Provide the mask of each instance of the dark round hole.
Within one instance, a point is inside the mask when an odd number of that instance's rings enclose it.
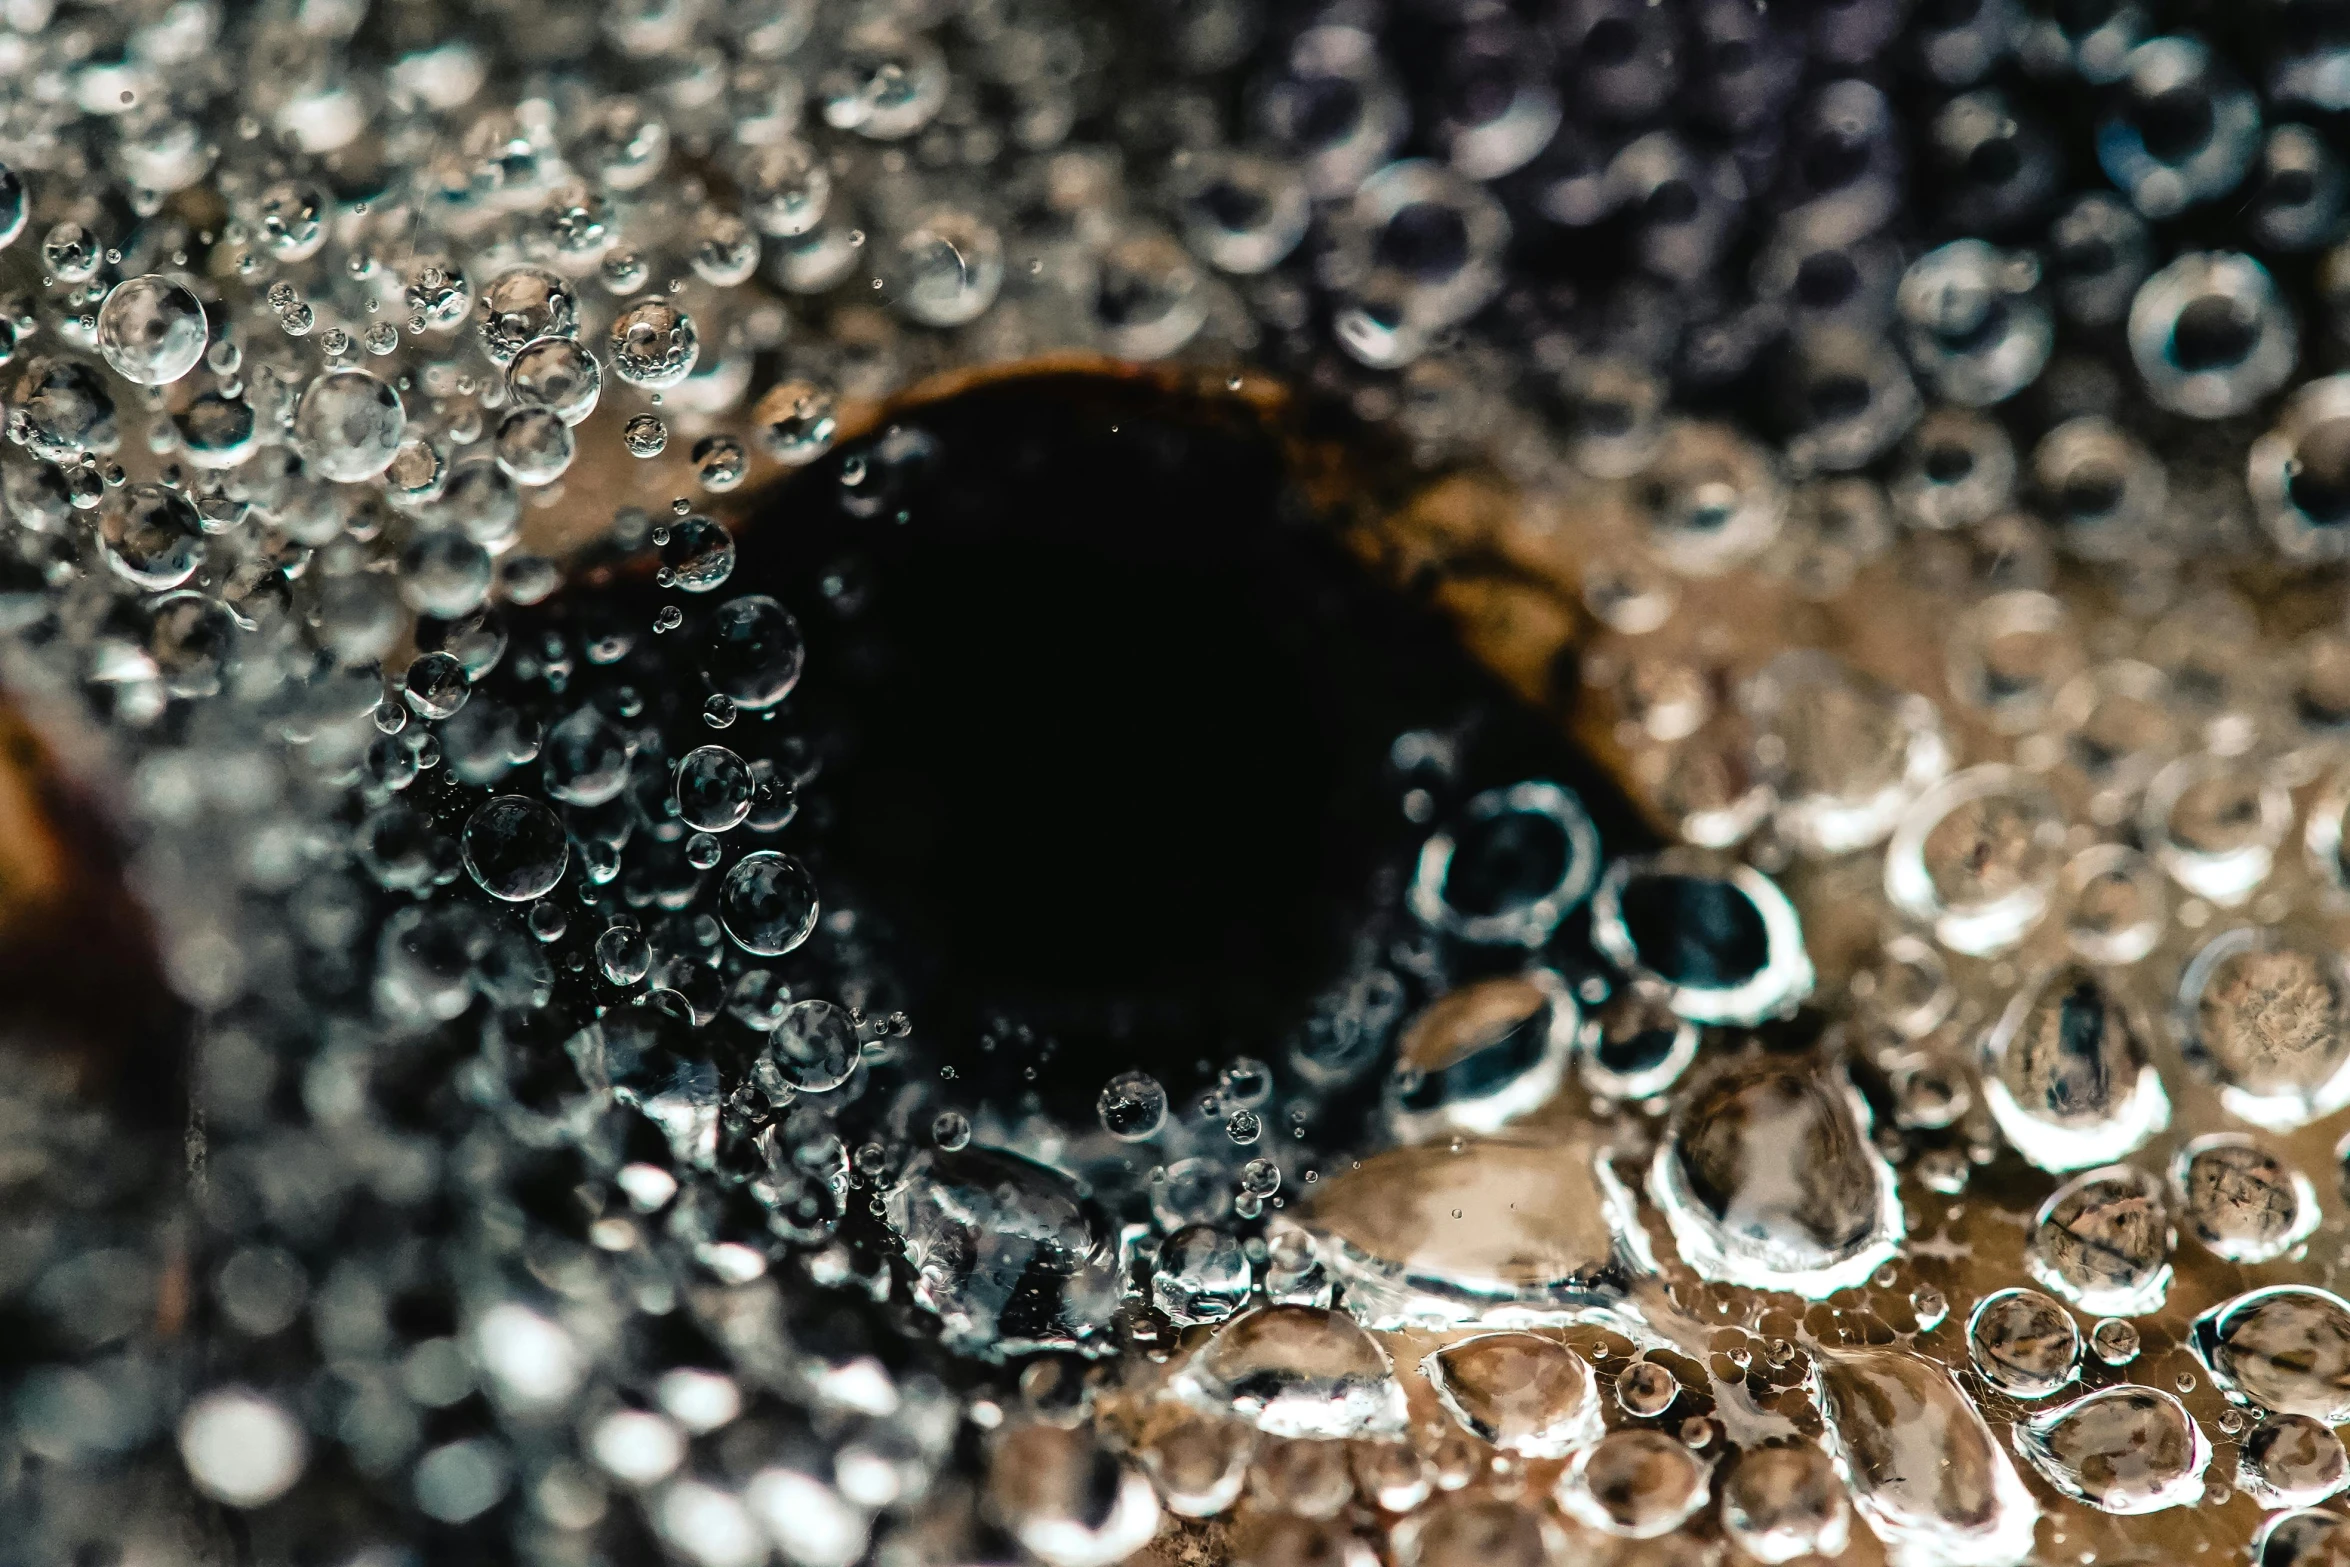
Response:
[[[1644,215],[1652,223],[1670,225],[1686,223],[1697,215],[1700,205],[1698,193],[1687,181],[1675,178],[1663,181],[1651,192],[1643,206]]]
[[[1975,471],[1975,457],[1972,449],[1960,444],[1942,443],[1929,448],[1925,456],[1924,471],[1928,478],[1938,484],[1956,484]]]
[[[1827,424],[1857,418],[1868,410],[1873,399],[1870,383],[1864,376],[1847,372],[1835,372],[1816,377],[1808,387],[1807,398],[1815,423]]]
[[[1768,938],[1760,914],[1750,899],[1730,882],[1716,878],[1671,874],[1650,874],[1631,877],[1622,892],[1622,917],[1642,964],[1671,983],[1707,988],[1720,988],[1739,984],[1759,973],[1769,960]]]
[[[1828,250],[1807,255],[1797,268],[1794,283],[1795,296],[1805,307],[1816,310],[1833,310],[1845,304],[1858,292],[1861,280],[1860,270],[1848,254],[1839,250]]]
[[[2102,467],[2088,466],[2068,476],[2060,488],[2060,501],[2069,518],[2077,522],[2095,523],[2110,517],[2120,508],[2125,492],[2124,476]]]
[[[2206,295],[2191,302],[2181,312],[2172,331],[2172,360],[2182,371],[2193,372],[2224,369],[2242,362],[2251,351],[2257,337],[2257,323],[2250,310],[2234,299],[2223,295]]]
[[[2134,117],[2147,152],[2162,163],[2177,164],[2193,156],[2209,144],[2216,128],[2210,94],[2203,86],[2190,84],[2169,88],[2142,102]]]
[[[1631,60],[1638,50],[1639,32],[1634,23],[1622,18],[1610,17],[1599,20],[1584,35],[1583,52],[1588,62],[1604,68],[1620,66]]]
[[[1439,202],[1414,202],[1400,209],[1381,231],[1377,245],[1378,262],[1417,278],[1439,282],[1456,274],[1468,259],[1469,241],[1465,220],[1457,209]]]
[[[2313,522],[2328,527],[2350,524],[2350,419],[2333,419],[2305,434],[2295,450],[2293,470],[2287,486],[2292,503]]]

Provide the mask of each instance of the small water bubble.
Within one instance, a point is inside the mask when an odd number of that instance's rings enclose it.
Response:
[[[648,413],[641,413],[630,417],[624,428],[624,442],[631,455],[640,459],[649,459],[659,456],[665,449],[668,437],[667,427],[659,417]]]
[[[2129,1166],[2115,1166],[2087,1173],[2059,1188],[2038,1211],[2025,1264],[2035,1280],[2087,1312],[2125,1316],[2144,1315],[2160,1308],[2172,1280],[2169,1256],[2176,1241],[2158,1180]]]
[[[1679,1396],[1679,1383],[1670,1370],[1655,1361],[1640,1359],[1630,1362],[1616,1377],[1614,1387],[1617,1400],[1626,1413],[1642,1419],[1662,1415]]]
[[[599,936],[595,948],[597,966],[605,979],[613,985],[627,987],[641,982],[650,971],[652,960],[651,949],[642,931],[632,923],[625,925],[614,925]]]
[[[430,652],[419,655],[409,666],[403,680],[403,694],[410,708],[427,720],[446,719],[465,705],[471,690],[470,680],[461,661],[448,652]]]
[[[761,850],[745,856],[726,875],[719,894],[718,916],[727,934],[745,951],[762,956],[778,956],[798,948],[814,929],[819,904],[814,880],[796,859],[780,852]]]
[[[1684,1443],[1656,1430],[1628,1429],[1616,1431],[1578,1453],[1557,1485],[1555,1495],[1562,1509],[1578,1522],[1604,1533],[1631,1539],[1651,1539],[1674,1529],[1709,1498],[1709,1467]]]
[[[1987,1297],[1977,1305],[1967,1324],[1968,1357],[1978,1373],[1999,1390],[2018,1399],[2034,1400],[2048,1397],[2077,1379],[2082,1339],[2074,1320],[2059,1302],[2036,1290],[2010,1288]]]
[[[665,605],[656,612],[651,626],[655,634],[664,634],[678,629],[683,623],[683,611],[675,605]]]
[[[631,384],[651,391],[675,386],[691,373],[699,357],[699,339],[690,317],[664,299],[643,300],[618,314],[610,328],[608,350],[614,373]]]
[[[714,493],[725,493],[739,486],[747,473],[748,454],[740,442],[728,435],[710,435],[697,442],[691,453],[697,478],[704,489]]]
[[[499,423],[494,442],[495,459],[500,469],[521,486],[533,487],[551,484],[570,468],[575,452],[575,437],[559,413],[545,406],[525,406],[509,412]]]
[[[1230,1141],[1237,1145],[1246,1146],[1252,1145],[1258,1141],[1262,1132],[1262,1122],[1255,1112],[1242,1110],[1235,1112],[1224,1121],[1224,1130]]]
[[[1166,1092],[1156,1079],[1139,1071],[1126,1071],[1108,1080],[1097,1099],[1097,1114],[1105,1130],[1123,1142],[1143,1142],[1157,1135],[1165,1124],[1168,1105]]]
[[[525,796],[506,795],[494,798],[478,808],[466,822],[461,839],[464,865],[474,881],[493,896],[509,902],[525,902],[542,897],[559,882],[568,864],[568,841],[561,819],[543,803]]]
[[[946,1109],[935,1116],[931,1125],[931,1135],[935,1146],[951,1152],[968,1146],[973,1130],[968,1119],[962,1112]]]
[[[2090,1336],[2091,1347],[2102,1362],[2114,1366],[2129,1364],[2140,1352],[2141,1341],[2138,1329],[2129,1321],[2117,1318],[2107,1318],[2096,1323]]]

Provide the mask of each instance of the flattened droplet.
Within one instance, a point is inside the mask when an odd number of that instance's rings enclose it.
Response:
[[[2327,1424],[2304,1415],[2274,1415],[2245,1435],[2240,1448],[2237,1485],[2264,1507],[2307,1507],[2343,1489],[2350,1480],[2350,1458],[2340,1437]]]
[[[1558,1341],[1523,1332],[1499,1332],[1462,1339],[1428,1356],[1420,1367],[1446,1411],[1472,1434],[1492,1446],[1530,1458],[1559,1459],[1597,1439],[1605,1428],[1599,1393],[1590,1365]]]
[[[2058,1491],[2112,1514],[2130,1515],[2154,1512],[2198,1500],[2211,1448],[2200,1427],[2174,1395],[2146,1387],[2122,1386],[2102,1389],[2015,1427],[2015,1447]]]
[[[1986,1041],[1984,1063],[1985,1097],[2003,1133],[2023,1156],[2044,1170],[2064,1172],[2111,1162],[2135,1150],[2169,1123],[2169,1101],[2149,1054],[2142,1025],[2093,969],[2068,963],[2017,994]]]
[[[1927,1359],[1894,1348],[1826,1352],[1814,1360],[1811,1389],[1827,1423],[1830,1450],[1851,1487],[1855,1505],[1881,1540],[1894,1567],[2009,1567],[2026,1559],[2033,1547],[2036,1510],[2020,1476],[1971,1402],[1947,1372]]]
[[[2033,1289],[2007,1289],[1981,1300],[1969,1320],[1967,1338],[1970,1359],[1978,1373],[2001,1391],[2020,1399],[2045,1398],[2072,1382],[2077,1377],[2082,1341],[2077,1324],[2059,1302]]]
[[[1614,1320],[1627,1315],[1635,1280],[1654,1269],[1641,1244],[1631,1198],[1582,1128],[1537,1141],[1502,1138],[1391,1149],[1322,1184],[1298,1221],[1326,1269],[1345,1289],[1348,1310],[1367,1326],[1386,1332],[1410,1325],[1517,1325],[1539,1321]]]
[[[1116,1299],[1116,1272],[1100,1214],[1061,1173],[1008,1152],[969,1146],[959,1151],[926,1150],[916,1155],[885,1199],[886,1215],[915,1274],[914,1300],[939,1319],[946,1344],[961,1353],[998,1360],[1036,1348],[1077,1348],[1105,1327]]]
[[[1905,1231],[1893,1173],[1868,1139],[1870,1115],[1839,1069],[1813,1069],[1772,1060],[1748,1060],[1729,1066],[1695,1088],[1681,1105],[1650,1169],[1649,1192],[1665,1215],[1683,1261],[1706,1279],[1817,1297],[1859,1284],[1897,1252]]]
[[[1395,1436],[1405,1430],[1405,1400],[1384,1350],[1347,1316],[1331,1310],[1303,1305],[1270,1305],[1228,1321],[1205,1343],[1170,1385],[1178,1395],[1207,1410],[1240,1415],[1273,1436],[1326,1439]]]
[[[1740,1550],[1757,1561],[1774,1565],[1809,1556],[1835,1557],[1843,1553],[1850,1538],[1850,1509],[1846,1488],[1827,1453],[1814,1445],[1802,1443],[1749,1450],[1741,1455],[1720,1488],[1723,1531]]]
[[[2309,1180],[2278,1156],[2241,1135],[2217,1134],[2193,1141],[2179,1153],[2171,1171],[2173,1191],[2185,1231],[2217,1256],[2240,1263],[2260,1263],[2285,1255],[2314,1232],[2321,1213]]]
[[[2173,1274],[2169,1258],[2176,1241],[2157,1180],[2129,1166],[2113,1166],[2084,1174],[2060,1188],[2040,1208],[2027,1252],[2026,1267],[2036,1281],[2088,1313],[2121,1317],[2145,1315],[2161,1308]]]
[[[1632,1539],[1651,1539],[1671,1531],[1703,1505],[1708,1495],[1709,1466],[1684,1443],[1657,1430],[1618,1430],[1580,1453],[1559,1481],[1555,1494],[1562,1508],[1577,1521],[1609,1534]]]
[[[2223,1105],[2241,1119],[2272,1130],[2290,1130],[2350,1104],[2350,963],[2317,940],[2275,930],[2244,928],[2221,933],[2198,953],[2179,981],[2178,1030],[2188,1057],[2219,1081]]]
[[[1569,1559],[1564,1531],[1538,1511],[1513,1500],[1482,1494],[1463,1494],[1445,1498],[1407,1518],[1393,1536],[1397,1559],[1407,1567],[1542,1567]]]
[[[2269,1522],[2253,1551],[2257,1567],[2350,1567],[2350,1520],[2329,1512],[2309,1510],[2285,1513]]]
[[[1126,1467],[1089,1432],[1037,1423],[1014,1427],[997,1437],[990,1456],[989,1492],[994,1511],[1031,1555],[1052,1567],[1108,1567],[1147,1545],[1159,1521],[1159,1505],[1148,1479]]]
[[[1390,1087],[1391,1111],[1399,1134],[1410,1140],[1457,1131],[1490,1133],[1547,1102],[1558,1089],[1580,1025],[1580,1014],[1563,981],[1547,970],[1475,981],[1439,998],[1405,1026]]]
[[[2219,1384],[2277,1412],[2304,1415],[2334,1426],[2350,1419],[2350,1304],[2331,1292],[2310,1286],[2278,1285],[2246,1292],[2197,1318],[2191,1330],[2191,1346]]]

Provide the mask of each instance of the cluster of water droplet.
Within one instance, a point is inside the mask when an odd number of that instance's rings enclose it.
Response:
[[[1661,1538],[1773,1562],[1840,1554],[1864,1527],[1900,1563],[2011,1563],[2119,1517],[2192,1503],[2278,1566],[2338,1553],[2350,1361],[2330,1142],[2350,1098],[2349,631],[2338,578],[2279,574],[2350,559],[2349,261],[2337,117],[2350,42],[2331,17],[2164,33],[2159,7],[1580,1],[1540,9],[1164,1],[1112,17],[1056,4],[743,0],[57,7],[30,0],[0,17],[13,90],[0,110],[0,675],[21,703],[89,712],[171,983],[199,1015],[185,1175],[11,1063],[0,1297],[31,1343],[0,1420],[30,1559],[112,1561],[185,1548],[184,1484],[242,1514],[265,1559],[398,1556],[454,1528],[532,1562],[972,1560],[1006,1540],[1050,1567],[1108,1567],[1175,1520],[1229,1519],[1233,1553],[1262,1567],[1567,1559]],[[956,1097],[793,848],[819,750],[789,716],[802,642],[777,601],[738,588],[723,496],[825,454],[847,418],[934,372],[1070,351],[1281,367],[1436,466],[1480,461],[1533,497],[1481,549],[1601,629],[1580,676],[1627,779],[1676,844],[1611,859],[1574,793],[1538,778],[1452,801],[1444,734],[1397,739],[1398,808],[1429,831],[1397,894],[1411,937],[1364,959],[1297,1038],[1260,1041],[1182,1104],[1141,1064],[1107,1077],[1094,1125]],[[643,624],[516,615],[641,564],[663,595]],[[846,466],[843,506],[882,516],[902,427]]]

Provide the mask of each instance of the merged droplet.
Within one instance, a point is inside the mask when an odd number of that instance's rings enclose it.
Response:
[[[1635,1281],[1647,1267],[1631,1198],[1587,1133],[1572,1130],[1537,1140],[1483,1139],[1402,1147],[1379,1154],[1319,1183],[1309,1204],[1296,1219],[1333,1278],[1344,1285],[1349,1310],[1372,1328],[1388,1331],[1414,1324],[1469,1326],[1489,1321],[1610,1319],[1627,1309]]]
[[[1405,1400],[1384,1350],[1346,1314],[1304,1305],[1269,1305],[1228,1321],[1193,1355],[1169,1386],[1178,1394],[1205,1409],[1241,1416],[1273,1436],[1328,1439],[1397,1436],[1405,1429]]]
[[[2135,1150],[2169,1123],[2169,1100],[2148,1051],[2143,1024],[2101,976],[2085,966],[2066,964],[2017,993],[1986,1040],[1984,1050],[1984,1094],[2002,1131],[2018,1151],[2038,1167],[2059,1173],[2111,1162]]]
[[[2329,1291],[2306,1285],[2275,1285],[2244,1293],[2196,1318],[2189,1342],[2221,1387],[2278,1413],[2302,1415],[2336,1426],[2350,1419],[2350,1304]]]
[[[2035,1280],[2087,1313],[2124,1317],[2146,1315],[2160,1308],[2170,1286],[2175,1235],[2157,1179],[2129,1166],[2114,1166],[2080,1175],[2051,1195],[2038,1212],[2027,1250],[2026,1267]]]
[[[1768,1058],[1754,1058],[1722,1068],[1685,1094],[1649,1172],[1649,1194],[1664,1213],[1683,1261],[1706,1279],[1817,1297],[1859,1284],[1899,1250],[1905,1227],[1893,1172],[1869,1139],[1870,1112],[1838,1068],[1813,1069]]]
[[[1563,981],[1546,968],[1519,975],[1476,981],[1439,998],[1406,1025],[1400,1036],[1388,1094],[1398,1134],[1413,1140],[1455,1131],[1490,1133],[1548,1101],[1560,1085],[1580,1022],[1579,1012]]]
[[[942,1340],[950,1349],[976,1358],[999,1360],[1039,1350],[1079,1348],[1106,1328],[1118,1299],[1115,1259],[1100,1215],[1066,1176],[1011,1152],[974,1146],[955,1151],[933,1148],[917,1152],[883,1200],[886,1217],[914,1274],[913,1300],[939,1321]]]
[[[1854,1503],[1898,1567],[2013,1567],[2032,1553],[2037,1512],[2023,1481],[1975,1407],[1947,1372],[1929,1360],[1896,1348],[1824,1351],[1813,1361],[1812,1390],[1826,1420],[1830,1449],[1851,1485]]]
[[[1530,1458],[1559,1459],[1597,1439],[1605,1428],[1597,1382],[1589,1364],[1562,1343],[1527,1332],[1501,1332],[1474,1336],[1448,1345],[1424,1359],[1419,1369],[1435,1389],[1439,1403],[1467,1430],[1489,1445]]]
[[[2203,1494],[2202,1475],[2211,1455],[2210,1443],[2195,1420],[2172,1394],[2148,1387],[2120,1386],[2099,1390],[2067,1405],[2038,1415],[2014,1428],[2017,1450],[2059,1491],[2109,1513],[2127,1515],[2148,1513],[2197,1502]]]

